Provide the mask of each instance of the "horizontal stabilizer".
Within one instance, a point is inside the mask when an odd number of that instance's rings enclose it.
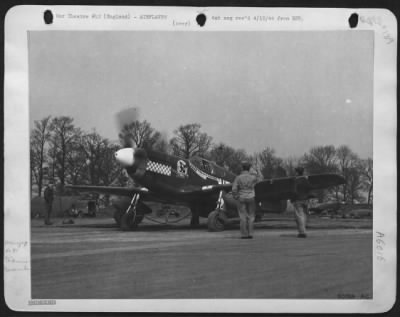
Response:
[[[282,200],[304,198],[310,198],[312,195],[311,191],[321,189],[325,189],[334,186],[344,184],[344,179],[342,176],[335,174],[317,174],[315,175],[296,177],[290,177],[264,180],[256,184],[255,189],[255,193],[257,201],[270,200]]]

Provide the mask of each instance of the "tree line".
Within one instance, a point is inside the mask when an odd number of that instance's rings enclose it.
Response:
[[[57,180],[62,189],[66,183],[77,184],[86,184],[109,185],[114,182],[118,182],[121,176],[121,169],[114,159],[114,153],[120,146],[99,135],[96,131],[86,132],[74,125],[73,118],[65,116],[57,117],[52,118],[49,116],[41,120],[35,121],[30,137],[31,173],[31,186],[36,185],[38,196],[42,195],[44,184],[44,180],[48,179],[53,181]]]
[[[31,133],[30,142],[31,164],[31,186],[36,186],[38,195],[41,196],[45,179],[57,180],[62,189],[65,184],[122,185],[126,184],[127,178],[123,170],[115,161],[114,154],[116,150],[126,145],[151,149],[186,158],[198,156],[208,159],[236,174],[240,173],[242,161],[247,160],[252,162],[254,171],[265,179],[279,177],[294,176],[296,167],[300,165],[304,167],[307,174],[328,173],[339,173],[345,178],[345,184],[328,191],[320,191],[317,196],[321,202],[329,196],[339,201],[351,203],[358,201],[372,204],[373,176],[373,163],[372,158],[362,159],[346,145],[342,145],[336,148],[332,145],[315,146],[301,156],[284,158],[279,157],[273,148],[267,146],[260,151],[250,154],[243,149],[237,149],[222,142],[214,143],[212,137],[202,130],[200,124],[194,123],[179,126],[170,138],[153,128],[148,121],[134,121],[124,126],[118,136],[120,140],[113,142],[99,135],[95,130],[87,132],[75,126],[73,118],[65,116],[55,117],[48,117],[35,121]]]

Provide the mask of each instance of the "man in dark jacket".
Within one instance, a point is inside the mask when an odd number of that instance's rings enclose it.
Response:
[[[251,164],[248,162],[242,162],[242,170],[241,174],[236,177],[232,185],[232,192],[233,196],[238,202],[238,210],[240,218],[240,223],[241,239],[249,239],[253,238],[253,233],[255,214],[256,210],[255,195],[254,187],[258,180],[256,175],[250,173]]]
[[[44,192],[44,198],[46,206],[45,217],[45,222],[43,222],[47,225],[51,225],[53,223],[51,222],[50,221],[50,217],[52,210],[52,206],[54,198],[54,196],[53,183],[52,185],[51,183],[47,185]]]

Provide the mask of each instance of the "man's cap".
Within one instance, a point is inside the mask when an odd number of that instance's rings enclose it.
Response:
[[[251,163],[248,161],[243,161],[241,162],[242,168],[250,168],[251,167]]]

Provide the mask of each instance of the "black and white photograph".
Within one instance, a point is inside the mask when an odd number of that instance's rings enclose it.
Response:
[[[376,31],[369,29],[282,29],[258,30],[231,28],[207,30],[207,23],[270,23],[301,22],[303,15],[242,13],[238,10],[226,15],[206,11],[195,19],[172,19],[174,29],[113,29],[109,27],[88,29],[56,28],[31,29],[26,32],[27,70],[26,120],[29,173],[24,181],[29,187],[29,205],[25,214],[28,254],[30,303],[54,305],[65,300],[282,300],[344,300],[367,305],[374,300],[374,261],[381,260],[386,233],[375,231],[380,196],[376,192],[376,99]],[[58,13],[53,10],[54,22],[68,20],[102,20],[106,23],[125,23],[137,20],[163,21],[167,16],[120,10],[93,14],[70,10]],[[9,240],[10,262],[15,262],[12,251],[25,246]],[[175,304],[173,311],[179,311],[188,305]]]

